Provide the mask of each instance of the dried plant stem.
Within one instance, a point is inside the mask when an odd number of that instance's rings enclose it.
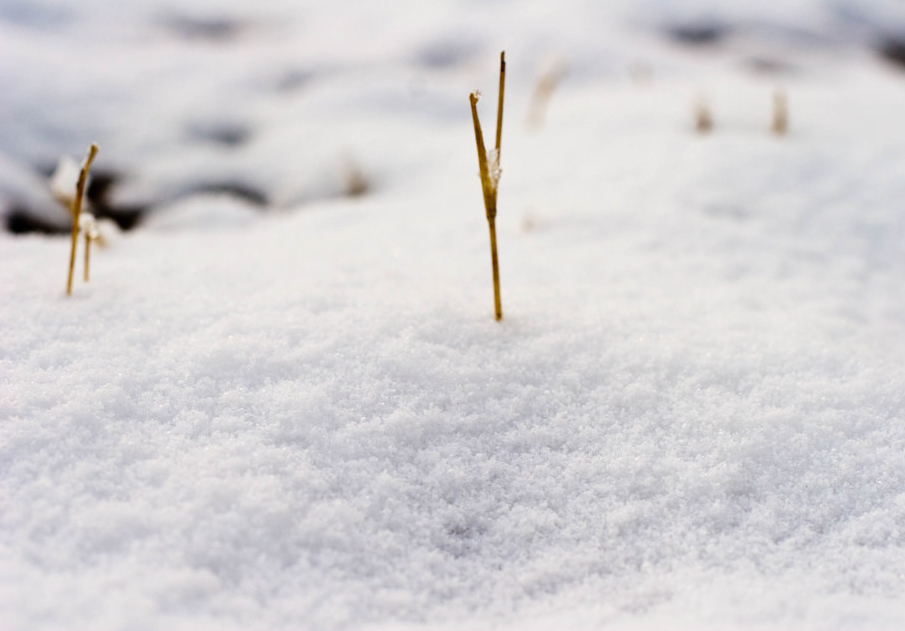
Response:
[[[90,254],[90,250],[92,239],[89,233],[87,231],[84,236],[84,246],[85,250],[84,255],[84,274],[83,278],[85,282],[89,282]]]
[[[500,61],[500,74],[494,158],[494,165],[489,165],[481,127],[477,112],[477,106],[478,94],[473,92],[470,96],[470,102],[475,134],[479,165],[486,216],[489,228],[494,290],[495,317],[498,322],[503,316],[502,311],[496,233],[495,225],[497,190],[499,174],[499,160],[501,145],[501,140],[505,78],[505,53],[502,51]]]
[[[557,62],[543,72],[539,78],[532,96],[529,108],[527,123],[530,129],[540,129],[543,125],[548,104],[554,91],[562,78],[565,74],[565,65],[561,62]]]
[[[80,225],[79,222],[88,173],[92,163],[98,151],[97,145],[92,143],[80,173],[76,189],[76,195],[72,202],[72,233],[71,250],[67,283],[67,295],[71,295],[77,245]]]
[[[490,220],[488,224],[490,240],[492,264],[492,269],[494,289],[494,297],[495,319],[498,321],[502,320],[503,315],[501,301],[499,272],[497,246],[496,237],[495,220]]]
[[[494,219],[496,214],[494,190],[490,178],[485,145],[476,107],[478,97],[476,93],[470,94],[470,101],[475,133],[478,156],[480,174],[486,214],[488,221]]]
[[[788,125],[788,102],[785,92],[781,89],[777,89],[774,95],[774,102],[772,128],[773,133],[779,136],[783,136],[787,133]]]
[[[697,104],[695,112],[695,124],[697,132],[701,134],[705,134],[711,131],[713,127],[713,120],[710,109],[705,101],[701,100]]]
[[[500,158],[501,140],[503,114],[504,99],[505,77],[506,68],[505,55],[505,51],[502,51],[500,57],[500,71],[498,95],[498,102],[496,126],[496,135],[495,140],[496,158],[498,162]]]

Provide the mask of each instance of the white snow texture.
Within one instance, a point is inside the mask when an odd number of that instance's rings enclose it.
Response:
[[[100,144],[96,169],[121,174],[110,202],[147,204],[145,224],[92,251],[91,282],[63,296],[69,238],[0,233],[0,629],[319,629],[902,629],[905,620],[905,76],[871,50],[905,22],[900,2],[470,2],[205,2],[0,1],[0,208],[23,208],[66,228],[41,167]],[[468,95],[479,84],[485,137],[494,126],[498,55],[507,49],[508,76],[497,217],[504,321],[494,322],[489,252]],[[568,67],[538,130],[524,125],[538,74],[553,55]],[[768,132],[775,88],[789,94],[790,133],[779,139]],[[717,43],[684,44],[668,33],[675,26],[725,29]],[[712,107],[715,128],[706,137],[694,133],[693,106],[704,95]],[[235,181],[265,192],[265,208],[209,185]],[[370,181],[364,196],[345,196],[350,164]]]

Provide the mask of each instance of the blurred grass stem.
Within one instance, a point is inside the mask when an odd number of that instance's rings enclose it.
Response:
[[[72,202],[71,215],[72,213],[72,224],[71,247],[66,293],[71,296],[75,261],[79,233],[80,229],[80,218],[83,199],[89,170],[98,151],[97,145],[93,142],[89,149],[88,154],[82,166],[79,176],[76,189],[76,194]],[[87,264],[88,260],[87,247],[87,234],[86,236],[86,268],[85,275],[87,281]]]

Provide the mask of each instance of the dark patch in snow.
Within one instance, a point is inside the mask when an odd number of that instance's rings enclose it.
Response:
[[[486,529],[480,524],[467,521],[460,521],[453,523],[448,523],[445,527],[444,536],[435,543],[439,549],[457,559],[475,555],[480,552],[482,545],[482,539]]]
[[[86,193],[86,197],[95,216],[99,218],[106,218],[112,220],[124,231],[131,230],[139,224],[148,207],[137,205],[115,205],[110,202],[110,192],[121,178],[119,174],[108,171],[97,171],[92,174]]]
[[[33,165],[34,171],[48,179],[52,177],[56,169],[56,163],[48,162],[41,162]]]
[[[746,209],[736,205],[723,203],[712,203],[703,205],[701,209],[703,213],[713,217],[738,221],[745,221],[751,218],[751,213]]]
[[[268,199],[265,193],[247,184],[226,182],[224,183],[212,183],[204,184],[187,191],[187,195],[199,193],[225,194],[230,195],[243,200],[254,206],[265,207],[268,205]]]
[[[36,234],[59,235],[68,234],[71,230],[58,224],[45,221],[37,217],[30,213],[25,209],[20,207],[14,207],[7,214],[5,218],[5,227],[7,231],[13,234]]]
[[[429,68],[438,69],[447,68],[464,63],[478,49],[477,45],[465,42],[457,42],[441,41],[424,46],[415,55],[419,63]]]
[[[697,46],[701,46],[714,45],[720,42],[728,33],[728,28],[714,23],[699,23],[695,24],[690,24],[676,25],[669,28],[667,32],[672,39],[683,44]]]
[[[8,1],[0,3],[0,19],[15,24],[31,27],[41,27],[56,26],[70,21],[72,17],[72,11],[61,6],[31,0],[23,0],[21,1]]]
[[[748,69],[758,74],[774,75],[785,74],[793,74],[799,69],[794,65],[779,58],[762,56],[754,56],[744,60],[744,66]]]
[[[223,123],[225,124],[207,125],[194,125],[190,127],[188,131],[189,135],[195,139],[214,143],[222,146],[231,147],[236,147],[246,142],[250,136],[250,130],[246,127],[239,124]]]
[[[899,67],[905,67],[905,39],[888,39],[879,45],[878,51],[885,60]]]
[[[119,180],[120,176],[114,172],[94,170],[91,175],[89,183],[86,192],[87,199],[94,205],[106,205],[109,194],[113,187]]]
[[[127,231],[132,229],[139,225],[147,210],[147,206],[137,205],[131,205],[127,206],[99,206],[94,208],[94,213],[96,217],[109,219],[117,224],[121,230]]]
[[[307,71],[295,69],[297,70],[289,70],[277,78],[275,88],[281,92],[288,92],[298,90],[312,80],[313,73]]]
[[[226,17],[202,17],[183,15],[170,15],[160,20],[164,27],[173,34],[183,39],[190,40],[199,40],[221,42],[236,38],[244,29],[245,25],[239,21]]]

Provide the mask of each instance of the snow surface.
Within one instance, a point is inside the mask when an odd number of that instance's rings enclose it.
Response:
[[[371,3],[195,2],[191,12],[177,3],[93,1],[81,3],[0,1],[0,114],[0,202],[60,214],[38,169],[99,142],[98,168],[122,173],[115,200],[151,205],[144,224],[92,254],[92,281],[64,297],[67,238],[0,235],[0,629],[595,629],[702,628],[893,629],[905,627],[905,316],[905,75],[877,59],[869,47],[896,25],[898,3],[508,3]],[[497,52],[505,46],[510,63],[498,217],[504,322],[493,320],[489,252],[468,104],[468,91],[482,86],[485,131],[492,127]],[[538,69],[553,57],[569,67],[539,131],[524,125]],[[728,23],[734,35],[711,46],[684,47],[663,34],[672,25]],[[768,134],[771,96],[778,85],[789,93],[791,129],[786,139]],[[692,133],[693,104],[704,95],[714,111],[715,130],[705,138]],[[265,207],[208,186],[238,181],[265,192]],[[372,183],[363,197],[344,195],[351,164]],[[765,58],[779,70],[752,71]],[[245,139],[223,143],[224,128]]]

